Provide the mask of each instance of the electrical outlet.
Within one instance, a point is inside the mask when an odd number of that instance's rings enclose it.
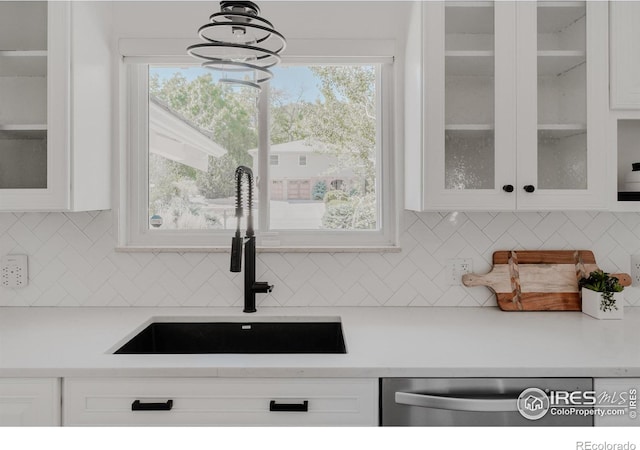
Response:
[[[447,274],[448,284],[451,286],[458,286],[462,285],[462,277],[464,274],[471,273],[473,269],[473,263],[472,259],[462,258],[453,259],[447,260]]]
[[[28,283],[28,259],[27,255],[7,255],[2,258],[1,265],[1,283],[3,287],[10,288],[20,288],[25,287]]]
[[[631,270],[632,286],[640,287],[640,255],[631,255]]]

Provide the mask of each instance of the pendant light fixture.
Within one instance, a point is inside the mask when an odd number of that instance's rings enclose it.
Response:
[[[261,10],[255,3],[248,1],[230,1],[220,1],[221,11],[210,16],[210,22],[200,27],[197,33],[204,42],[192,45],[187,48],[188,54],[202,61],[202,66],[222,73],[218,82],[239,86],[246,86],[261,90],[260,85],[272,78],[273,74],[269,69],[282,61],[279,54],[286,48],[286,41],[283,35],[277,31],[269,21],[259,16]]]

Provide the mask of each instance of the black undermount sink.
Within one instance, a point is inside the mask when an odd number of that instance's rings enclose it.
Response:
[[[345,343],[340,322],[313,322],[307,321],[285,322],[265,322],[153,322],[116,351],[115,354],[246,354],[295,354],[346,353]]]

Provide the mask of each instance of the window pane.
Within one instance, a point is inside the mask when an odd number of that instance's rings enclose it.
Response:
[[[252,166],[252,159],[248,152],[257,146],[256,96],[253,90],[239,90],[216,82],[208,69],[150,66],[149,73],[149,212],[151,230],[235,229],[236,224],[234,198],[235,193],[234,172],[238,165]]]
[[[270,229],[379,230],[378,214],[377,161],[378,94],[377,82],[379,68],[374,65],[322,65],[292,66],[273,68],[275,75],[271,82],[270,158],[278,157],[279,165],[270,167]]]

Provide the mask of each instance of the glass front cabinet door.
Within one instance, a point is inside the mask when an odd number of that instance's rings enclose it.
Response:
[[[110,17],[112,5],[106,2],[30,1],[0,1],[0,211],[84,211],[110,208],[111,122],[111,68]]]
[[[603,2],[429,2],[416,4],[409,30],[406,52],[405,157],[405,203],[409,210],[510,210],[597,209],[604,205],[604,149],[606,144],[607,84],[607,5]]]

